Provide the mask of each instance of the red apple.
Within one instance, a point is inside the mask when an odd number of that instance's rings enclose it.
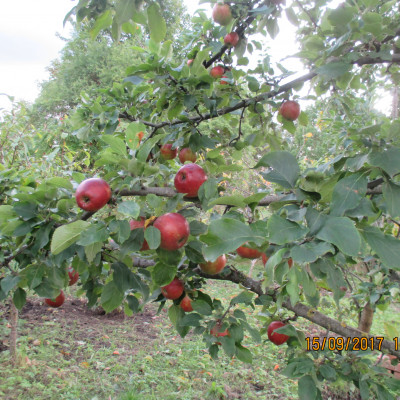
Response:
[[[235,47],[238,43],[240,38],[239,37],[238,33],[234,32],[231,32],[224,37],[224,41],[225,45]]]
[[[223,75],[225,71],[225,68],[222,66],[214,66],[210,71],[210,75],[214,78],[221,78]]]
[[[96,211],[100,209],[110,200],[111,196],[111,191],[110,187],[107,182],[102,179],[98,178],[91,178],[87,179],[80,183],[76,191],[75,196],[77,204],[80,208],[86,211]]]
[[[207,180],[207,176],[203,168],[196,164],[190,163],[191,164],[186,164],[179,169],[174,179],[174,186],[178,192],[186,194],[186,197],[197,197],[200,186]]]
[[[72,267],[69,267],[68,270],[69,281],[68,285],[71,286],[75,284],[78,281],[79,277],[79,273],[75,271]]]
[[[254,259],[262,257],[263,253],[256,249],[250,248],[245,246],[241,246],[236,250],[238,255],[243,258]]]
[[[177,149],[172,149],[172,144],[165,144],[161,147],[160,151],[162,156],[165,160],[171,160],[175,158],[177,154]]]
[[[228,79],[228,77],[224,75],[223,75],[221,80],[220,83],[220,84],[225,85],[229,85],[229,82],[225,79]]]
[[[165,286],[161,287],[161,291],[164,296],[168,299],[173,300],[178,299],[183,294],[184,288],[182,281],[175,277],[172,281],[172,282]]]
[[[63,304],[65,300],[65,296],[63,291],[61,290],[59,295],[54,300],[47,298],[45,299],[45,303],[54,308],[58,308],[59,307]]]
[[[229,332],[227,328],[223,331],[221,331],[221,325],[223,325],[219,322],[217,322],[210,331],[210,333],[212,336],[219,337],[229,336]],[[216,342],[217,345],[221,345],[221,342]]]
[[[129,222],[131,230],[131,231],[135,229],[142,228],[146,229],[145,228],[145,220],[142,216],[140,221],[132,220]],[[149,250],[149,248],[148,244],[146,240],[144,240],[142,246],[140,250],[141,251]]]
[[[277,345],[281,345],[286,342],[289,338],[289,336],[284,334],[274,332],[276,328],[277,329],[287,325],[280,321],[273,321],[268,327],[267,331],[268,337],[273,343]]]
[[[228,25],[231,21],[232,20],[232,16],[231,11],[229,5],[225,4],[218,4],[217,2],[213,8],[212,13],[212,17],[215,22],[219,24],[224,26]]]
[[[187,66],[189,66],[189,67],[193,64],[194,60],[193,59],[189,59],[188,61],[187,59]]]
[[[265,253],[262,253],[262,261],[264,266],[265,266],[267,262],[269,257],[267,257]]]
[[[166,213],[156,219],[153,225],[156,228],[160,230],[161,236],[161,241],[160,248],[167,250],[176,250],[182,247],[186,242],[189,236],[190,232],[189,224],[185,218],[181,214],[175,213]]]
[[[181,307],[183,311],[188,312],[194,311],[193,310],[193,308],[191,304],[192,300],[191,299],[187,294],[182,300],[180,304],[180,308]]]
[[[220,273],[224,268],[226,264],[226,257],[224,253],[223,255],[219,256],[216,260],[212,262],[210,261],[205,263],[199,264],[199,266],[202,272],[210,275],[214,275]]]
[[[286,119],[292,121],[296,120],[299,117],[300,113],[300,106],[297,102],[288,100],[290,101],[285,101],[281,106],[279,110],[279,113]]]
[[[189,148],[184,148],[180,150],[179,155],[179,161],[180,159],[181,163],[185,163],[185,161],[190,161],[193,163],[196,161],[197,157],[195,153]]]

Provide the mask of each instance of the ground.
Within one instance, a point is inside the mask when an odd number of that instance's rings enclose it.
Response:
[[[150,304],[145,307],[143,312],[128,318],[120,310],[107,315],[99,309],[88,309],[84,298],[76,298],[73,290],[69,289],[66,301],[58,310],[48,307],[40,298],[30,297],[20,313],[19,340],[20,368],[15,370],[9,361],[8,344],[8,306],[0,303],[0,398],[5,400],[12,399],[88,399],[94,400],[179,399],[197,400],[204,399],[297,399],[297,388],[296,381],[288,379],[279,373],[282,369],[286,345],[277,348],[268,341],[258,344],[247,338],[245,344],[251,348],[254,354],[254,364],[245,364],[235,359],[231,360],[222,354],[217,361],[211,359],[201,338],[190,333],[185,339],[179,337],[170,322],[165,309],[157,316],[157,305]],[[343,394],[325,390],[324,399],[331,400],[359,399],[355,392]],[[221,293],[221,287],[230,290],[226,283],[211,282],[209,292]]]

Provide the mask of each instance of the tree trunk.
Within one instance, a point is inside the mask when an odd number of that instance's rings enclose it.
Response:
[[[364,307],[360,314],[359,318],[358,329],[363,332],[370,333],[371,326],[373,321],[374,311],[371,306],[369,302],[364,306]]]
[[[9,316],[11,328],[10,337],[10,351],[11,359],[14,365],[18,364],[17,363],[17,336],[18,314],[18,310],[14,304],[12,300],[11,302],[10,317]]]

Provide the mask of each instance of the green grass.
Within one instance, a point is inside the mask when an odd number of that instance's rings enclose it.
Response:
[[[266,341],[258,345],[248,336],[243,343],[253,351],[253,364],[246,364],[234,359],[228,359],[221,350],[219,360],[212,360],[201,337],[190,334],[184,339],[180,338],[164,312],[155,317],[156,305],[147,305],[145,314],[123,319],[96,318],[87,325],[78,312],[63,323],[62,307],[47,314],[34,322],[20,320],[18,349],[22,365],[18,368],[11,367],[8,351],[0,352],[0,399],[111,399],[115,400],[160,399],[166,400],[227,399],[297,399],[297,382],[278,374],[284,365],[286,345],[278,347]],[[225,282],[211,281],[204,290],[212,296],[218,298],[227,304],[231,297],[240,293],[241,289],[235,285]],[[262,326],[250,308],[243,306],[251,325]],[[8,336],[7,323],[0,311],[0,332]],[[390,312],[379,315],[378,322],[394,317]],[[295,322],[296,327],[306,327],[308,322]],[[334,313],[335,308],[327,307],[329,312]],[[238,268],[249,268],[243,265]]]

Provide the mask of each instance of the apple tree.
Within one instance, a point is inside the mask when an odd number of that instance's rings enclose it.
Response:
[[[98,145],[87,167],[79,170],[73,162],[55,170],[54,176],[39,174],[26,167],[18,169],[4,165],[0,173],[3,199],[0,208],[1,278],[0,300],[11,296],[17,309],[23,306],[28,290],[53,300],[69,282],[68,267],[80,274],[80,291],[87,295],[89,307],[99,303],[108,312],[122,305],[127,314],[135,313],[150,301],[168,307],[168,315],[182,338],[190,331],[202,335],[212,357],[217,357],[220,350],[245,362],[252,362],[251,348],[246,347],[245,331],[259,342],[266,338],[286,348],[287,365],[282,374],[298,381],[299,399],[320,399],[323,383],[345,380],[358,387],[362,398],[393,399],[400,389],[400,383],[376,362],[377,351],[399,358],[398,327],[386,323],[378,338],[369,334],[375,309],[386,309],[399,300],[400,264],[400,148],[399,119],[387,117],[366,107],[366,100],[376,88],[397,88],[399,78],[398,19],[399,6],[396,1],[350,0],[339,5],[329,0],[283,1],[269,0],[204,2],[214,16],[210,19],[203,10],[196,13],[189,28],[176,38],[166,37],[167,26],[157,2],[130,0],[108,1],[80,0],[67,17],[91,24],[94,35],[104,30],[118,42],[122,34],[133,35],[139,29],[149,33],[123,80],[98,91],[98,96],[87,96],[68,118],[70,134],[85,144],[95,141]],[[264,54],[263,37],[274,39],[282,25],[283,14],[295,26],[301,48],[297,56],[308,71],[299,77]],[[320,144],[319,159],[310,163],[293,141],[299,131],[322,116],[314,111],[308,115],[306,104],[320,105],[327,114],[313,135],[325,136],[333,145]],[[201,289],[207,279],[227,280],[243,289],[226,307]],[[261,279],[253,279],[232,266],[238,247],[243,255],[264,257],[265,269]],[[314,338],[289,323],[298,317],[320,326],[324,334]],[[262,329],[250,325],[239,304],[261,309]],[[335,307],[335,318],[326,314],[325,303]],[[255,67],[248,66],[255,55],[261,59]],[[87,185],[92,178],[107,184]]]

